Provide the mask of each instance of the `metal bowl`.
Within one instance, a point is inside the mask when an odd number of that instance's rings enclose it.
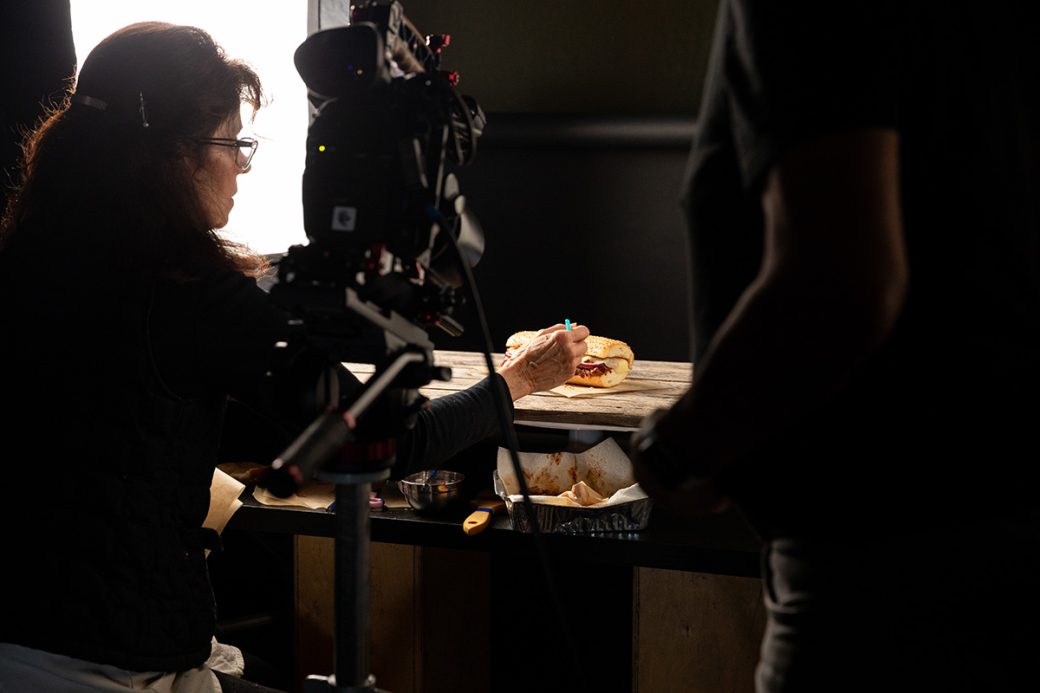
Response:
[[[443,470],[424,470],[405,477],[398,481],[398,487],[412,508],[418,511],[427,512],[441,510],[451,506],[459,500],[461,484],[464,479],[463,473]]]

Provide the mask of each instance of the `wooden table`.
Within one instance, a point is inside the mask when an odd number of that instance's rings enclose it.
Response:
[[[545,535],[543,539],[565,604],[586,615],[577,641],[590,662],[595,662],[595,689],[631,693],[688,690],[750,692],[758,643],[764,623],[758,574],[758,539],[735,513],[683,522],[654,512],[646,531],[594,536]],[[483,534],[469,537],[461,531],[461,517],[433,518],[404,509],[373,513],[371,520],[372,562],[372,669],[380,683],[397,693],[448,690],[459,692],[548,690],[546,678],[561,681],[567,661],[530,536],[513,530],[505,516],[498,516]],[[229,528],[295,534],[296,662],[303,672],[328,673],[333,639],[332,558],[333,515],[322,511],[261,506],[250,498],[232,519]],[[515,424],[573,430],[632,431],[655,409],[670,406],[689,388],[692,364],[636,360],[629,379],[655,388],[574,398],[547,393],[534,393],[515,402]],[[464,389],[487,376],[486,360],[480,352],[435,351],[434,363],[452,368],[451,381],[430,383],[420,391],[431,399]],[[375,372],[372,364],[347,363],[362,381]],[[492,364],[500,364],[503,354],[492,354]]]
[[[549,392],[534,393],[515,402],[515,423],[554,428],[634,431],[643,418],[657,409],[670,407],[690,386],[693,366],[689,363],[642,360],[637,359],[627,380],[655,389],[601,394],[590,397],[566,397]],[[449,382],[434,381],[419,391],[431,399],[464,389],[487,376],[488,372],[483,353],[439,350],[434,353],[434,364],[451,367],[453,377]],[[364,381],[375,369],[371,364],[347,363],[347,367]],[[496,366],[502,362],[503,353],[492,354],[492,361]]]

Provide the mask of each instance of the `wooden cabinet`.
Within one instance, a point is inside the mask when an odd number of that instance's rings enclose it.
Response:
[[[372,518],[369,664],[378,688],[395,693],[477,693],[565,689],[577,665],[589,689],[602,693],[751,693],[764,619],[758,572],[757,540],[738,516],[705,518],[690,527],[666,521],[633,535],[585,537],[544,536],[556,590],[550,590],[531,536],[510,529],[505,518],[477,538],[464,535],[459,524],[418,518],[409,510],[380,513]],[[308,674],[328,675],[333,671],[334,596],[332,518],[321,512],[286,513],[253,507],[239,513],[243,525],[295,533],[296,658],[299,682]],[[539,392],[516,402],[516,422],[546,429],[627,434],[655,409],[669,406],[689,387],[693,366],[688,363],[637,361],[630,378],[639,390],[572,399]],[[486,367],[480,353],[438,351],[435,361],[453,368],[452,380],[431,382],[422,392],[433,399],[464,388],[486,376]],[[363,381],[374,370],[370,364],[348,364]],[[560,628],[559,613],[564,613],[569,628]]]
[[[754,670],[765,622],[760,579],[649,568],[636,568],[633,606],[634,660],[633,693],[754,693]]]
[[[395,693],[478,692],[530,689],[529,682],[541,676],[557,676],[568,658],[551,636],[554,615],[545,603],[540,613],[525,612],[522,619],[501,611],[516,599],[493,591],[504,584],[497,564],[503,557],[479,551],[424,547],[376,542],[372,544],[371,605],[371,668],[379,688]],[[581,644],[590,677],[628,671],[628,678],[607,676],[607,690],[640,693],[753,693],[753,671],[765,621],[758,578],[639,567],[589,566],[590,574],[608,575],[618,585],[627,578],[630,592],[613,597],[617,613],[602,615],[612,604],[577,600],[568,604],[576,638]],[[296,558],[296,655],[300,682],[309,673],[329,674],[333,667],[333,541],[327,538],[298,536]],[[549,633],[533,644],[521,624],[527,618],[541,621]],[[495,668],[528,661],[528,668],[513,675]],[[582,617],[592,609],[600,613],[593,632]],[[519,655],[495,652],[493,646],[523,648]],[[574,585],[561,593],[577,594],[588,586]],[[629,662],[617,662],[619,644]],[[530,584],[529,594],[539,594],[538,584]],[[578,573],[573,568],[560,574],[572,578]],[[509,641],[512,629],[524,640]]]
[[[451,691],[458,693],[480,693],[490,691],[490,585],[489,555],[478,552],[383,543],[371,544],[371,643],[370,664],[378,688],[396,693]],[[333,539],[319,537],[297,536],[295,597],[297,618],[296,642],[297,680],[302,681],[309,674],[327,675],[333,671],[334,603],[333,578]]]

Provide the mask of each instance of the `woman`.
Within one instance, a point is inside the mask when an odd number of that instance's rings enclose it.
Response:
[[[0,607],[0,681],[29,690],[123,690],[147,684],[160,691],[220,690],[207,659],[225,654],[212,647],[216,614],[204,556],[217,537],[202,526],[228,398],[258,411],[293,436],[325,403],[302,406],[269,376],[273,345],[288,338],[287,316],[272,305],[253,280],[265,269],[262,259],[215,234],[228,220],[239,176],[249,170],[255,144],[239,139],[242,106],[260,107],[261,83],[248,65],[228,58],[204,31],[155,22],[130,25],[103,40],[84,61],[71,101],[52,113],[26,141],[23,183],[9,203],[0,232],[0,394],[11,413],[0,425],[0,441],[20,454],[2,457],[11,501],[0,505],[5,548],[20,558],[10,595]],[[457,394],[434,401],[398,443],[399,467],[430,466],[497,432],[491,378]],[[558,385],[570,376],[583,350],[587,329],[552,327],[524,354],[499,370],[513,399]],[[293,361],[300,388],[306,385],[309,360],[301,353]],[[340,378],[348,391],[359,383],[345,370]]]

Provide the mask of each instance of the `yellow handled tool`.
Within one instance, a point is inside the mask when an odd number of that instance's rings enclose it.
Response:
[[[462,525],[464,533],[468,535],[474,535],[480,533],[490,524],[492,515],[499,510],[504,507],[504,502],[500,499],[481,501],[476,504],[475,509],[466,519]]]

